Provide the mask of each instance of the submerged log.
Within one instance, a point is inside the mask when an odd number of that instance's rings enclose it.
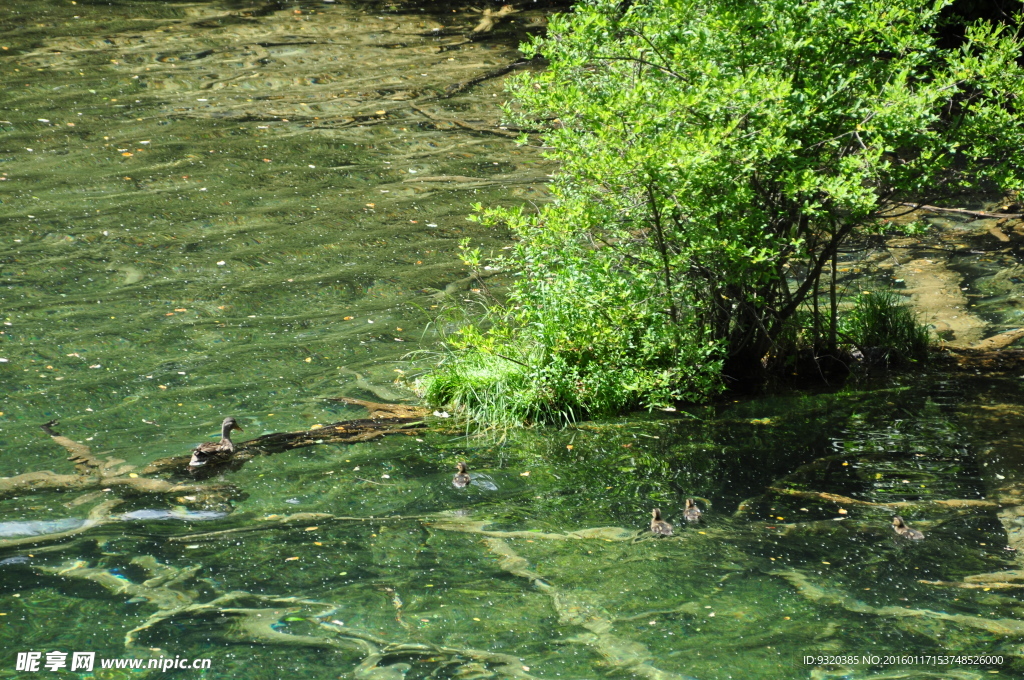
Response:
[[[566,642],[587,646],[600,656],[610,671],[648,680],[687,680],[686,676],[659,669],[651,664],[655,657],[646,646],[633,640],[612,633],[615,618],[601,606],[591,602],[574,592],[561,589],[530,568],[527,560],[516,553],[506,541],[500,538],[490,537],[482,542],[497,559],[499,568],[515,576],[525,579],[550,598],[560,625],[581,627],[587,632],[567,639]]]
[[[0,478],[0,497],[17,494],[45,491],[81,491],[117,489],[147,494],[186,493],[201,496],[211,495],[222,498],[234,492],[234,487],[222,484],[210,485],[183,483],[145,477],[133,472],[137,468],[132,465],[124,465],[124,460],[111,457],[102,459],[87,446],[57,433],[52,429],[58,421],[51,421],[40,426],[46,433],[69,453],[69,460],[75,463],[76,474],[61,474],[48,470],[29,472],[9,477]]]
[[[226,470],[236,470],[253,458],[260,455],[268,455],[319,444],[364,442],[390,434],[409,434],[418,429],[427,427],[423,419],[428,413],[427,409],[399,404],[387,404],[343,397],[329,399],[363,407],[370,412],[370,418],[342,421],[301,431],[268,434],[236,444],[234,455],[228,460],[221,463],[208,463],[202,467],[189,470],[190,456],[186,455],[160,459],[141,469],[140,474],[152,474],[162,472],[188,472],[197,478],[205,478]]]
[[[187,542],[216,540],[239,534],[280,528],[303,527],[314,522],[320,524],[330,522],[357,522],[380,523],[423,519],[425,516],[403,516],[369,517],[339,516],[326,513],[311,513],[307,512],[278,517],[273,516],[261,519],[262,524],[234,528],[222,530],[177,536],[166,539],[170,542]]]
[[[67,580],[87,581],[100,586],[117,598],[138,598],[157,609],[143,621],[126,632],[124,639],[125,648],[144,655],[146,649],[138,641],[142,634],[164,623],[179,619],[212,619],[223,638],[232,642],[265,644],[295,648],[315,648],[354,652],[364,657],[351,676],[365,680],[383,680],[402,677],[409,667],[404,661],[430,661],[434,667],[454,666],[453,677],[504,677],[519,680],[538,680],[526,672],[519,657],[497,652],[429,644],[388,641],[381,636],[347,626],[330,618],[340,607],[335,604],[297,597],[283,597],[239,591],[224,592],[213,586],[215,597],[204,602],[199,600],[197,589],[185,585],[196,580],[200,565],[177,567],[162,563],[149,554],[132,558],[131,563],[146,572],[149,578],[139,583],[109,569],[92,566],[80,560],[59,566],[42,565],[35,567],[37,572]],[[278,629],[286,616],[298,614],[304,609],[315,611],[301,617],[318,625],[325,635],[291,634]],[[270,605],[262,607],[244,606],[249,603]]]
[[[154,494],[174,493],[195,495],[200,502],[209,494],[221,501],[235,490],[231,485],[209,485],[156,479],[151,476],[162,473],[186,473],[192,456],[185,455],[159,459],[140,469],[112,456],[102,458],[87,446],[62,435],[54,430],[57,420],[40,425],[52,440],[66,450],[76,469],[75,474],[60,474],[49,470],[29,472],[10,477],[0,478],[0,497],[20,493],[44,491],[84,491],[119,488],[139,493]],[[223,464],[208,464],[193,475],[197,480],[228,469],[236,469],[254,457],[324,443],[353,443],[371,440],[388,434],[405,433],[425,426],[426,409],[398,404],[385,404],[346,398],[339,398],[334,400],[367,408],[371,418],[343,421],[304,431],[268,434],[236,445],[236,454]]]
[[[798,490],[774,486],[770,486],[767,491],[775,494],[792,496],[808,500],[824,501],[843,505],[886,508],[894,509],[901,508],[935,506],[953,508],[999,508],[999,504],[993,501],[978,499],[945,499],[910,501],[882,502],[872,502],[855,499],[851,497],[824,492]]]
[[[115,521],[111,516],[110,511],[124,501],[118,498],[113,498],[102,502],[91,509],[81,526],[59,532],[8,539],[0,539],[0,549],[13,548],[24,546],[34,546],[61,541],[65,539],[85,532],[89,530]]]
[[[965,581],[961,582],[941,581],[937,581],[918,579],[919,583],[944,587],[954,587],[966,589],[991,590],[999,590],[1024,588],[1024,583],[1019,583],[1001,582],[995,581],[974,583]]]
[[[815,584],[803,573],[795,569],[771,571],[770,575],[781,577],[785,580],[804,598],[816,604],[841,608],[854,613],[896,618],[921,618],[948,622],[961,627],[968,627],[985,631],[993,635],[1014,638],[1024,635],[1024,622],[1013,619],[991,619],[961,614],[951,614],[938,611],[891,606],[876,607],[856,599],[840,590]]]

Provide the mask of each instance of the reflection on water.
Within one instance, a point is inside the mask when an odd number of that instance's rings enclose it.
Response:
[[[832,394],[778,395],[672,416],[591,423],[567,432],[521,431],[501,443],[435,432],[342,446],[323,445],[262,457],[210,481],[236,487],[231,506],[208,507],[187,492],[141,497],[115,491],[25,493],[0,499],[1,676],[12,676],[16,651],[95,651],[99,657],[210,657],[210,678],[592,678],[598,675],[672,679],[1021,677],[1022,613],[1006,531],[1017,519],[987,497],[1014,498],[1013,407],[1021,402],[1017,376],[990,379],[921,372]],[[454,252],[459,237],[495,250],[506,242],[465,220],[472,203],[543,201],[549,165],[498,127],[499,78],[447,96],[449,87],[516,60],[515,42],[543,23],[541,11],[523,7],[482,40],[461,36],[481,19],[471,8],[441,3],[408,9],[356,3],[79,3],[5,2],[0,13],[0,75],[5,93],[0,124],[0,376],[0,474],[73,467],[39,425],[59,417],[62,434],[136,466],[215,437],[225,415],[238,416],[248,435],[303,429],[363,414],[325,397],[410,398],[396,379],[408,351],[432,346],[431,318],[445,291],[475,296]],[[804,654],[1003,654],[1003,666],[804,665]],[[1012,297],[1019,283],[993,256],[970,254],[975,289]],[[677,536],[654,541],[646,530],[652,507],[661,507]],[[922,542],[898,541],[889,522],[897,512],[927,535]],[[685,497],[703,498],[704,522],[688,526],[681,517]],[[451,478],[458,460],[470,463],[471,484],[455,489]],[[124,502],[111,514],[85,519],[116,496]],[[100,670],[93,677],[141,677],[156,673]],[[60,542],[31,543],[32,536],[69,532]]]

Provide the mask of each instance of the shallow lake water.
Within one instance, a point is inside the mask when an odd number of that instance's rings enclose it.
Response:
[[[656,680],[1023,677],[1024,610],[1014,578],[970,587],[969,576],[1018,568],[1018,520],[1009,508],[1022,466],[1014,428],[1024,396],[1013,370],[992,377],[934,368],[852,384],[839,391],[787,394],[551,431],[520,430],[499,441],[439,429],[348,445],[322,445],[261,457],[207,481],[230,487],[217,497],[108,491],[20,491],[0,497],[0,677],[18,677],[17,652],[90,651],[105,659],[205,658],[209,669],[167,671],[183,677],[413,679],[641,677]],[[466,220],[474,204],[543,202],[552,165],[500,126],[501,78],[454,87],[516,61],[518,41],[543,28],[545,8],[523,7],[483,36],[466,39],[481,13],[456,3],[37,2],[6,0],[0,17],[0,477],[35,471],[73,472],[65,450],[40,424],[135,469],[214,437],[224,415],[238,417],[246,438],[366,416],[330,397],[413,402],[405,379],[430,360],[409,352],[436,349],[438,309],[453,302],[476,305],[482,286],[457,259],[460,238],[491,251],[507,245],[507,237]],[[1016,255],[970,248],[955,264],[988,335],[1015,323]],[[69,669],[42,674],[103,678],[157,677],[158,669]],[[677,527],[675,537],[653,540],[644,529],[655,506]],[[889,521],[896,510],[927,535],[924,541],[897,540]],[[928,662],[943,655],[999,655],[1002,663]],[[681,512],[686,497],[697,497],[705,519],[687,527]],[[475,478],[464,490],[451,485],[456,462],[466,459]],[[880,657],[873,662],[804,662],[817,655]],[[79,532],[33,544],[22,539],[67,531]]]

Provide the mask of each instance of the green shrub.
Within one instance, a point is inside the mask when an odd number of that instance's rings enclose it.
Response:
[[[942,49],[935,36],[944,0],[579,0],[571,12],[553,17],[546,36],[522,47],[527,57],[544,56],[548,67],[509,78],[506,121],[522,130],[542,130],[547,156],[559,163],[550,201],[529,216],[520,210],[480,211],[479,220],[511,228],[516,247],[497,265],[517,274],[507,306],[493,308],[490,331],[472,327],[450,339],[450,353],[424,385],[428,398],[484,420],[567,420],[713,395],[723,381],[763,380],[766,365],[783,366],[802,350],[799,314],[811,309],[814,352],[839,357],[839,303],[835,277],[837,254],[850,237],[882,233],[894,208],[909,203],[949,199],[986,183],[1008,191],[1024,185],[1024,73],[1020,36],[998,24],[969,25],[957,49]],[[854,309],[847,333],[865,343],[876,330],[894,353],[914,357],[919,343],[898,311]]]

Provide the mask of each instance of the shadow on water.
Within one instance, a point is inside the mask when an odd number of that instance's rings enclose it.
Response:
[[[435,431],[342,446],[326,444],[257,458],[214,479],[244,492],[211,505],[190,494],[25,493],[0,499],[0,676],[13,678],[17,651],[94,651],[101,658],[210,658],[206,678],[592,678],[598,674],[649,679],[1022,677],[1017,565],[1018,450],[1019,380],[924,371],[830,393],[778,395],[678,413],[585,424],[566,431],[522,430],[500,442]],[[500,77],[452,92],[450,87],[515,62],[517,41],[543,28],[545,8],[523,7],[482,36],[467,36],[484,15],[457,4],[79,2],[73,5],[6,2],[0,11],[0,76],[5,93],[0,124],[0,381],[0,474],[73,467],[37,425],[60,417],[65,435],[134,466],[186,452],[234,414],[253,437],[365,415],[326,398],[412,399],[396,378],[408,351],[432,346],[432,309],[477,294],[455,254],[460,237],[496,251],[506,240],[465,220],[472,203],[544,201],[550,164],[499,126]],[[804,655],[923,654],[1001,654],[1003,663],[806,663]],[[676,527],[674,537],[655,540],[645,531],[654,506]],[[920,542],[897,540],[889,522],[896,512],[927,536]],[[681,512],[686,497],[698,498],[704,521],[687,526]],[[96,669],[95,678],[149,677],[155,670]],[[476,476],[465,489],[451,484],[459,460]],[[1012,294],[1013,277],[980,286]],[[81,529],[61,540],[16,541]],[[108,512],[95,509],[118,494],[123,502]]]

